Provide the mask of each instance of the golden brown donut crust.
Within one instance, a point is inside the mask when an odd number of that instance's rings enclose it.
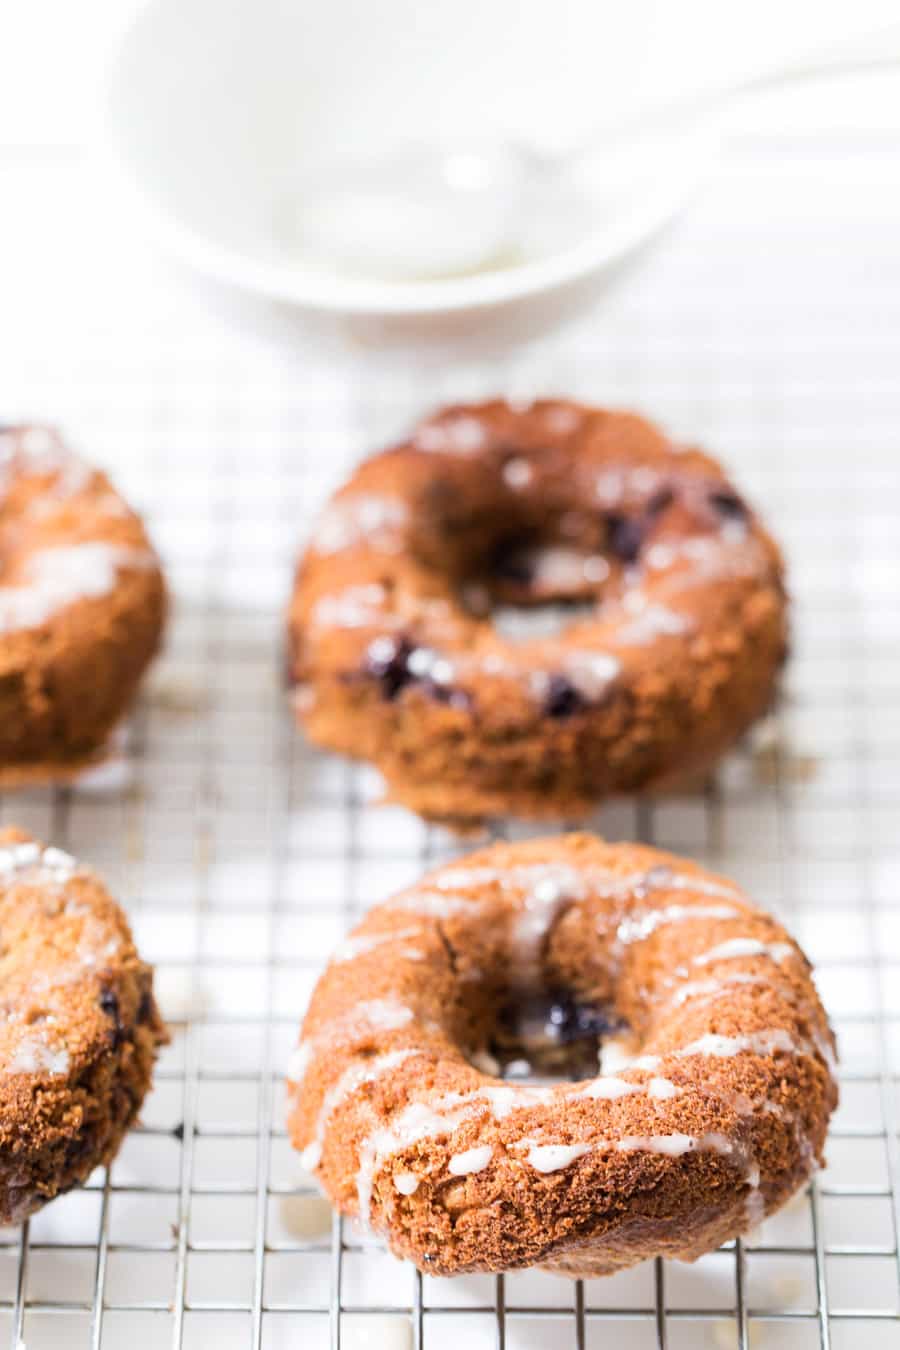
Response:
[[[105,756],[109,736],[133,700],[141,676],[159,646],[166,610],[166,594],[159,563],[141,522],[102,473],[89,468],[68,451],[54,430],[40,426],[0,427],[0,786],[67,780]]]
[[[786,645],[786,605],[779,549],[712,458],[674,444],[640,417],[554,400],[518,407],[496,401],[447,409],[421,424],[407,442],[366,460],[329,503],[299,567],[289,614],[290,672],[297,716],[310,738],[321,746],[370,760],[382,771],[391,797],[430,817],[465,821],[505,814],[556,817],[582,816],[603,795],[664,787],[699,776],[767,708]],[[498,629],[496,607],[580,602],[569,627],[549,636]]]
[[[110,1162],[147,1093],[158,1048],[167,1038],[152,992],[152,971],[137,955],[126,918],[98,878],[60,850],[46,848],[19,829],[0,830],[0,985],[3,991],[0,1029],[0,1224],[19,1223],[57,1194],[85,1181],[94,1167]]]
[[[690,1260],[759,1223],[802,1185],[821,1158],[828,1120],[838,1097],[832,1074],[834,1043],[804,955],[777,921],[753,905],[733,884],[677,857],[638,845],[612,845],[578,834],[515,844],[498,844],[426,876],[416,887],[373,909],[338,952],[316,986],[288,1074],[290,1136],[336,1208],[371,1222],[396,1252],[430,1273],[451,1274],[539,1265],[575,1276],[604,1275],[656,1254]],[[537,987],[560,991],[629,1027],[618,1067],[607,1063],[597,1079],[542,1088],[497,1079],[480,1070],[500,1005]]]

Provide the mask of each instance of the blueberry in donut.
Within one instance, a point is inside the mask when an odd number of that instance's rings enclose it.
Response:
[[[150,1087],[154,1061],[167,1036],[153,997],[151,969],[138,956],[125,917],[98,877],[65,851],[41,844],[21,830],[0,830],[0,977],[3,994],[0,1027],[0,1224],[18,1223],[57,1195],[86,1180],[95,1166],[111,1161]]]
[[[781,925],[730,882],[680,858],[638,845],[609,845],[590,835],[572,835],[491,847],[442,868],[370,912],[337,951],[314,991],[288,1071],[289,1131],[302,1159],[338,1209],[381,1233],[393,1251],[436,1275],[538,1266],[578,1277],[608,1274],[655,1255],[691,1260],[754,1227],[802,1186],[820,1161],[829,1117],[835,1106],[834,1041],[803,954]]]
[[[500,402],[447,409],[426,420],[401,444],[363,462],[320,517],[297,572],[289,616],[289,668],[297,717],[314,743],[372,761],[383,773],[390,796],[431,817],[469,821],[502,814],[559,817],[581,815],[605,795],[671,786],[703,774],[770,703],[786,645],[786,603],[779,549],[712,458],[675,444],[640,417],[553,400],[521,406]]]

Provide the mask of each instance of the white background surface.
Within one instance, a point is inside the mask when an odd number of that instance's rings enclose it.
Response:
[[[736,1346],[742,1307],[759,1347],[807,1350],[829,1329],[834,1350],[880,1350],[898,1341],[896,1072],[900,1071],[900,599],[900,385],[900,95],[896,79],[845,82],[759,103],[747,111],[724,166],[682,222],[620,279],[577,327],[486,362],[469,354],[441,364],[353,349],[338,351],[282,326],[275,331],[195,292],[126,232],[84,146],[97,53],[118,5],[41,3],[0,13],[0,418],[57,418],[87,453],[111,467],[151,522],[179,601],[167,656],[155,672],[131,733],[131,788],[108,796],[35,794],[2,803],[2,814],[72,847],[102,867],[131,911],[177,1033],[152,1100],[109,1177],[49,1208],[33,1223],[24,1282],[26,1345],[91,1345],[91,1307],[101,1345],[268,1346],[328,1344],[331,1264],[328,1224],[283,1137],[279,1074],[315,973],[352,913],[416,874],[452,844],[400,811],[363,809],[371,777],[307,753],[287,723],[280,686],[280,618],[294,555],[311,515],[356,452],[378,443],[434,401],[493,392],[555,392],[637,407],[722,455],[786,540],[796,605],[795,642],[771,779],[758,755],[735,755],[708,797],[669,799],[651,812],[652,837],[731,873],[784,915],[812,956],[842,1041],[844,1104],[818,1191],[754,1237],[737,1287],[733,1251],[659,1274],[651,1267],[585,1289],[588,1346],[655,1347],[662,1305],[670,1350]],[[344,1345],[410,1346],[411,1270],[354,1247],[343,1256]],[[495,1343],[494,1283],[423,1282],[425,1347]],[[506,1305],[557,1307],[559,1318],[508,1315],[507,1345],[525,1350],[575,1344],[571,1284],[517,1274],[506,1281]],[[0,1256],[5,1329],[14,1337],[21,1237],[11,1232]],[[635,834],[634,808],[610,806],[596,823],[613,836]],[[483,1309],[454,1317],[427,1311],[436,1305]],[[187,1121],[187,1146],[171,1130]]]

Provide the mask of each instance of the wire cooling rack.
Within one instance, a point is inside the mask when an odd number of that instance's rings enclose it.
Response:
[[[121,765],[76,789],[4,798],[0,813],[94,863],[127,907],[174,1032],[141,1119],[110,1169],[0,1238],[0,1332],[12,1347],[180,1347],[441,1350],[457,1347],[695,1350],[880,1350],[900,1344],[898,1077],[900,1073],[900,465],[895,450],[900,411],[894,356],[900,326],[899,205],[881,194],[885,157],[854,145],[823,160],[815,145],[748,141],[717,189],[633,282],[575,332],[489,364],[428,369],[361,357],[332,365],[313,351],[239,337],[197,308],[168,299],[110,311],[83,310],[78,335],[21,324],[4,350],[8,416],[55,415],[144,509],[165,558],[176,601],[168,645],[129,728]],[[462,846],[399,809],[377,806],[373,774],[310,752],[291,727],[281,688],[281,618],[293,558],[314,511],[362,447],[377,445],[430,403],[494,391],[566,393],[643,409],[723,455],[787,544],[795,603],[794,650],[780,710],[698,795],[604,807],[592,823],[610,838],[642,837],[721,868],[782,916],[808,950],[840,1039],[842,1098],[822,1171],[808,1191],[748,1238],[690,1265],[650,1263],[608,1280],[577,1283],[533,1272],[445,1281],[420,1277],[331,1215],[284,1138],[283,1071],[312,982],[343,930],[368,906]]]

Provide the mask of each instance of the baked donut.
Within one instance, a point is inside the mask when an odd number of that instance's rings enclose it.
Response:
[[[637,416],[552,400],[519,407],[497,401],[447,409],[422,423],[407,442],[365,461],[335,496],[318,523],[297,574],[289,616],[290,671],[297,717],[314,743],[375,762],[393,798],[431,818],[473,821],[497,815],[580,817],[606,794],[675,786],[696,780],[769,704],[786,645],[786,604],[779,550],[714,460],[678,445]]]
[[[93,1168],[112,1160],[148,1089],[157,1052],[166,1036],[152,993],[152,970],[138,958],[126,919],[99,879],[62,850],[42,846],[21,830],[0,830],[0,930],[2,934],[0,1039],[0,1224],[18,1223],[55,1196],[86,1180]]]
[[[165,611],[165,591],[159,563],[141,523],[102,473],[90,469],[66,449],[55,432],[43,426],[0,427],[0,635],[0,786],[70,778],[103,756],[110,734],[131,701],[142,673],[159,645]]]
[[[578,1277],[607,1274],[655,1255],[691,1260],[756,1225],[801,1186],[821,1159],[828,1118],[836,1103],[833,1038],[801,950],[775,919],[754,906],[733,884],[675,856],[637,845],[610,845],[586,834],[495,845],[427,875],[420,884],[373,909],[336,954],[316,987],[288,1073],[290,1137],[336,1207],[383,1232],[392,1250],[433,1275],[539,1266]],[[501,1081],[497,1075],[498,1028],[540,995],[555,1039],[589,1044],[595,1075],[550,1083]]]

